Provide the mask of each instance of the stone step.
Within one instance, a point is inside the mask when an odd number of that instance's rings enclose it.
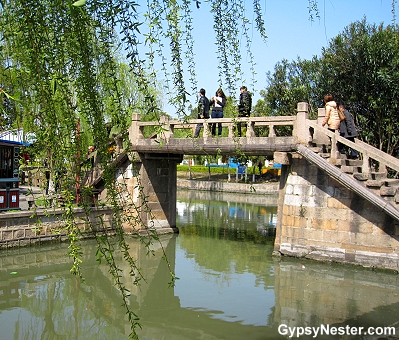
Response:
[[[382,185],[380,189],[380,196],[390,196],[394,197],[396,194],[398,190],[398,188],[396,187],[392,187]]]
[[[358,181],[363,182],[366,187],[395,206],[399,208],[399,179],[389,179],[386,172],[378,171],[372,171],[369,173],[362,173],[363,160],[359,159],[352,159],[347,157],[347,155],[337,153],[335,157],[331,158],[330,152],[325,152],[328,147],[319,144],[308,148],[310,149],[324,158],[329,160],[330,163],[340,168],[343,172],[348,174]]]
[[[347,159],[346,161],[347,165],[351,166],[362,167],[363,163],[363,161],[362,160],[354,159]]]
[[[384,181],[384,185],[388,187],[397,187],[395,188],[399,187],[399,179],[387,179]]]
[[[347,165],[343,165],[340,167],[342,171],[349,174],[353,174],[354,170],[354,167],[352,166]]]
[[[362,172],[357,172],[355,173],[354,171],[353,176],[354,178],[359,181],[367,181],[369,179],[369,175],[368,174],[360,173]]]
[[[384,199],[385,200],[392,204],[393,206],[397,205],[395,203],[395,200],[393,196],[382,196]]]
[[[342,159],[329,158],[329,160],[330,164],[334,165],[338,167],[342,167],[340,166],[345,165],[345,161],[346,160]]]
[[[385,180],[386,178],[386,172],[376,172],[372,171],[370,174],[370,179],[373,180]]]
[[[323,158],[330,158],[330,153],[321,152],[321,153],[318,154]]]
[[[323,150],[323,148],[319,146],[308,146],[308,149],[316,153],[321,153]]]
[[[384,182],[382,180],[368,179],[365,184],[368,188],[381,188],[381,186],[382,186]]]

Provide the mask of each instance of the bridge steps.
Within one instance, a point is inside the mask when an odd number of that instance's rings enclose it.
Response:
[[[338,154],[336,158],[331,158],[331,153],[325,151],[330,151],[330,145],[310,145],[308,148],[319,155],[323,158],[329,161],[329,163],[334,165],[366,187],[376,194],[392,204],[395,208],[399,209],[399,179],[387,178],[387,173],[372,170],[368,173],[363,173],[362,168],[364,162],[360,159],[354,159],[348,158],[346,154]]]

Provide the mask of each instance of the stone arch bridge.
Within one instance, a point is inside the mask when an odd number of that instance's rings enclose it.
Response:
[[[273,157],[275,162],[283,164],[279,188],[278,217],[275,245],[275,253],[285,255],[387,268],[399,270],[399,179],[387,179],[388,169],[399,173],[399,160],[357,139],[353,143],[321,126],[326,111],[319,109],[317,121],[308,119],[308,103],[299,103],[295,114],[291,116],[208,119],[200,119],[185,121],[163,119],[159,122],[141,122],[139,114],[133,114],[129,137],[140,181],[151,212],[142,212],[141,219],[149,226],[155,227],[158,232],[176,232],[176,165],[181,162],[183,155],[234,155],[238,152],[250,156],[260,155]],[[203,123],[203,138],[175,138],[175,131],[182,128],[193,132],[197,123]],[[117,139],[116,156],[120,164],[121,172],[128,173],[130,161],[122,147],[121,141]],[[353,160],[339,154],[337,147],[338,142],[358,151],[361,159]],[[221,122],[228,131],[228,137],[211,137],[209,124]],[[234,137],[234,129],[238,121],[247,124],[246,137]],[[127,175],[133,183],[127,186],[133,200],[141,200],[134,190],[135,185],[133,176]],[[143,131],[150,126],[157,126],[160,133],[145,137]],[[278,136],[282,127],[287,131],[291,131],[291,136]],[[261,137],[257,131],[260,126],[267,134]],[[91,185],[97,181],[98,176],[92,175]]]

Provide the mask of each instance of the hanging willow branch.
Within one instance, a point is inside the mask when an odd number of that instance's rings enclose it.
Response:
[[[189,0],[183,0],[183,7],[184,15],[183,13],[185,32],[185,36],[186,36],[185,40],[186,46],[185,57],[188,64],[189,82],[191,85],[191,89],[192,93],[197,93],[197,84],[195,68],[195,63],[194,59],[195,55],[194,50],[194,40],[192,35],[193,29],[194,31],[192,16],[192,12],[189,4],[193,2]]]
[[[110,147],[110,128],[118,128],[124,140],[125,149],[134,164],[134,154],[129,151],[129,143],[126,132],[130,124],[132,111],[158,120],[161,114],[157,90],[155,56],[161,57],[161,67],[165,72],[170,92],[179,117],[184,116],[189,94],[188,90],[197,93],[193,17],[193,11],[203,10],[199,1],[183,0],[148,0],[144,9],[134,0],[79,0],[75,2],[55,0],[5,0],[0,2],[1,95],[8,106],[3,106],[3,114],[17,118],[3,126],[22,127],[36,137],[34,147],[38,161],[44,161],[54,183],[62,176],[62,181],[55,183],[65,200],[65,229],[70,240],[69,254],[72,259],[72,273],[84,277],[80,267],[82,252],[80,241],[82,236],[75,214],[75,198],[85,192],[83,177],[88,145],[95,145],[107,197],[104,203],[112,209],[115,236],[112,240],[105,234],[105,225],[99,234],[89,220],[90,207],[84,206],[88,226],[92,228],[98,244],[98,259],[107,263],[115,285],[119,289],[131,324],[131,338],[137,338],[138,316],[129,308],[128,293],[120,276],[120,269],[114,257],[116,249],[122,252],[124,260],[129,264],[131,277],[136,285],[143,279],[135,259],[131,257],[125,238],[125,225],[148,230],[147,238],[141,240],[151,253],[151,244],[159,241],[155,232],[141,220],[142,213],[151,214],[137,171],[133,170],[137,184],[135,188],[143,204],[137,205],[127,191],[127,184],[115,182],[116,172]],[[241,49],[243,37],[251,65],[251,71],[255,72],[250,38],[248,32],[250,23],[245,17],[245,4],[237,0],[210,0],[209,5],[214,21],[216,52],[219,59],[219,84],[226,84],[231,93],[236,90],[237,81],[243,79]],[[255,21],[262,38],[266,39],[259,1],[254,0]],[[140,47],[144,41],[148,47],[147,54],[141,55]],[[148,22],[148,32],[142,33],[144,20]],[[129,76],[124,73],[128,66],[130,71]],[[137,96],[131,95],[130,91],[137,91]],[[176,278],[171,271],[172,284]],[[189,85],[184,81],[187,74]]]
[[[256,26],[263,40],[266,42],[267,38],[266,31],[263,18],[261,11],[260,0],[254,0],[253,5],[254,9]]]
[[[318,5],[318,0],[308,0],[308,6],[309,18],[312,22],[316,19],[314,18],[319,18],[320,16]]]

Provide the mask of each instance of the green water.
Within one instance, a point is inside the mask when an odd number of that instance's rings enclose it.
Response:
[[[116,258],[121,263],[122,277],[130,291],[129,305],[139,315],[142,328],[138,332],[141,339],[288,339],[290,334],[280,335],[290,327],[317,327],[325,324],[341,330],[345,327],[397,327],[399,320],[399,279],[397,274],[389,272],[378,272],[350,266],[334,265],[288,258],[272,258],[274,230],[277,219],[276,197],[254,197],[250,195],[222,194],[179,191],[177,206],[177,222],[180,234],[161,236],[161,244],[153,244],[154,256],[147,257],[145,247],[135,239],[129,240],[131,255],[137,259],[146,280],[139,289],[133,285],[126,265],[122,264],[120,252],[116,252]],[[84,259],[83,265],[86,282],[82,283],[69,273],[71,264],[66,256],[67,244],[55,244],[38,247],[4,250],[0,252],[0,339],[126,339],[130,331],[128,322],[121,304],[119,292],[112,284],[106,266],[97,264],[95,257],[95,241],[83,241]],[[174,288],[168,288],[169,277],[167,265],[162,259],[162,246],[165,250],[172,268],[179,278]],[[363,334],[350,336],[343,335],[319,336],[316,339],[384,339],[389,337],[373,337]],[[299,339],[313,338],[310,334]]]

